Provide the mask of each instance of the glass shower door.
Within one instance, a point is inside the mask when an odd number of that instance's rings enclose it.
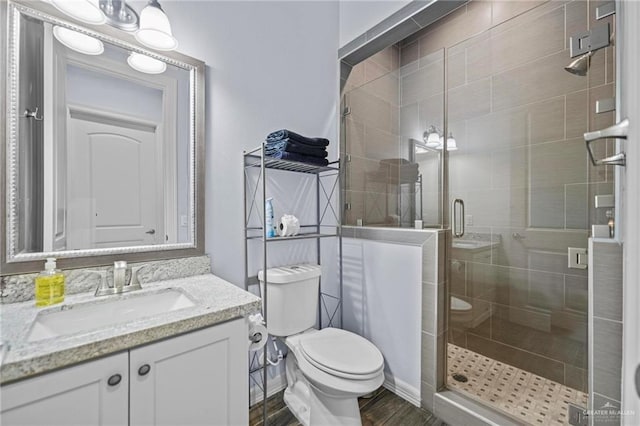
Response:
[[[565,424],[568,403],[587,407],[587,270],[568,268],[568,247],[586,248],[591,224],[606,222],[606,212],[592,208],[595,194],[613,194],[613,172],[610,167],[593,167],[589,162],[582,133],[613,124],[613,113],[595,114],[595,100],[614,97],[613,46],[594,53],[586,76],[569,73],[564,69],[570,62],[567,37],[590,28],[588,2],[549,2],[450,48],[446,51],[448,160],[448,204],[454,235],[450,240],[447,386],[530,424]],[[455,199],[464,200],[464,214],[459,205],[451,207]],[[451,150],[453,140],[457,149]]]

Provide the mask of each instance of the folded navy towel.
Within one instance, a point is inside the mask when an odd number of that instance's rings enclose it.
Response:
[[[279,159],[304,163],[317,165],[322,166],[327,166],[329,161],[325,158],[321,158],[283,151],[282,151],[271,154],[267,154],[269,157]]]
[[[326,158],[328,154],[325,148],[317,147],[296,143],[289,139],[285,139],[277,142],[267,142],[266,147],[266,153],[271,154],[276,152],[283,151],[295,153],[317,157],[322,158]]]
[[[319,147],[325,147],[329,145],[329,140],[324,138],[310,138],[303,136],[291,131],[286,129],[282,129],[271,133],[266,138],[267,142],[274,142],[283,140],[288,139],[295,141],[296,143]]]

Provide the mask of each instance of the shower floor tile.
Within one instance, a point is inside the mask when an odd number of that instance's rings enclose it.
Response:
[[[449,343],[448,348],[448,376],[447,383],[450,388],[462,391],[487,404],[507,413],[511,416],[530,425],[568,425],[567,411],[569,402],[583,407],[587,406],[587,394],[512,366],[508,365]],[[457,373],[466,376],[468,380],[464,382],[457,381],[452,376]]]

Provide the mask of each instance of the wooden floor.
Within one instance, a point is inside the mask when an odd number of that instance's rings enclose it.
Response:
[[[363,426],[399,425],[406,426],[422,425],[427,426],[439,426],[443,424],[431,413],[413,405],[384,388],[381,387],[372,398],[360,398],[359,403]],[[267,426],[296,426],[301,425],[283,402],[283,391],[267,399],[268,415]],[[262,426],[262,402],[251,408],[249,426]]]

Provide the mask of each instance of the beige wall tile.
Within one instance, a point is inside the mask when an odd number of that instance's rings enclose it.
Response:
[[[475,43],[467,48],[468,62],[468,75],[469,81],[490,76],[562,50],[564,46],[564,7],[559,7],[531,20],[527,15],[518,19],[521,25],[514,26],[505,31],[491,30],[492,36],[486,40]]]
[[[403,46],[400,50],[399,54],[400,60],[400,66],[404,67],[418,60],[420,51],[419,48],[419,44],[418,40]]]
[[[421,141],[425,130],[424,125],[420,124],[419,113],[419,105],[415,103],[400,107],[400,113],[399,134],[405,138],[413,138]]]
[[[392,110],[398,108],[387,101],[374,95],[367,90],[367,86],[364,86],[351,92],[348,97],[348,103],[351,109],[351,113],[354,120],[357,120],[366,126],[376,128],[383,130],[390,130],[392,127]]]
[[[528,215],[528,226],[535,228],[548,228],[563,229],[565,226],[565,209],[564,185],[559,186],[533,187],[529,188],[530,201]],[[532,171],[536,170],[532,168]]]
[[[401,78],[401,99],[402,105],[410,104],[443,92],[444,88],[444,61],[437,61],[410,74],[406,75]]]
[[[466,83],[466,74],[467,66],[466,51],[462,49],[459,53],[449,54],[447,59],[448,61],[448,65],[447,84],[449,89],[463,85]]]
[[[399,64],[399,51],[396,45],[392,45],[375,54],[369,58],[364,62],[371,61],[377,64],[383,68],[387,72],[393,71],[397,69]]]
[[[390,103],[394,106],[399,105],[399,79],[396,73],[387,73],[361,87],[360,90],[364,90]],[[376,66],[378,65],[372,64]]]
[[[560,186],[573,183],[581,183],[587,181],[587,154],[585,148],[583,139],[572,139],[561,141],[535,145],[531,147],[531,157],[530,186],[533,188],[538,188]]]
[[[398,139],[398,136],[385,131],[369,127],[364,128],[365,144],[365,157],[372,160],[381,160],[387,158],[398,158],[402,156]]]
[[[490,79],[483,79],[449,90],[448,95],[448,103],[449,121],[455,121],[476,117],[488,114],[491,110],[491,83]]]
[[[528,148],[524,147],[498,150],[491,152],[491,166],[490,170],[491,176],[491,187],[495,189],[505,189],[517,187],[522,188],[528,186]]]
[[[504,22],[517,16],[546,2],[544,1],[516,0],[510,0],[506,1],[496,1],[492,2],[492,25],[494,26]]]
[[[491,187],[492,169],[487,165],[491,164],[491,152],[468,152],[461,146],[459,151],[449,152],[449,184],[453,191],[465,191],[477,189],[485,189]]]
[[[444,47],[450,47],[490,28],[491,24],[491,2],[479,0],[468,3],[465,8],[461,8],[455,11],[429,28],[431,30],[420,39],[420,49],[421,57]]]
[[[496,111],[542,100],[586,89],[587,80],[583,77],[568,73],[564,69],[568,59],[568,51],[561,51],[492,77],[492,92],[493,110]]]
[[[437,126],[441,131],[444,126],[444,93],[440,93],[420,101],[419,106],[419,114],[420,124],[424,126],[425,131],[429,126],[433,125]]]
[[[583,90],[566,95],[566,139],[583,137],[584,132],[588,132],[590,109],[589,110],[588,94],[588,90]]]

